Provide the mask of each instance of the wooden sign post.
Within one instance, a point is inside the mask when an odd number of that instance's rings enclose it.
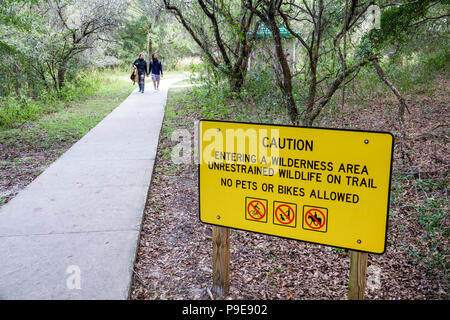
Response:
[[[366,283],[366,273],[367,269],[368,253],[362,252],[350,251],[350,269],[348,291],[348,300],[363,300],[364,298]]]
[[[229,228],[216,226],[212,226],[213,238],[213,280],[212,293],[217,297],[223,297],[228,293],[229,289],[230,276],[229,275],[230,249],[229,232]]]

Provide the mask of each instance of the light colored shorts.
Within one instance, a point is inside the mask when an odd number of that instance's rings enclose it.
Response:
[[[151,73],[153,74],[151,74],[152,81],[157,82],[161,81],[160,80],[160,75],[156,74]]]

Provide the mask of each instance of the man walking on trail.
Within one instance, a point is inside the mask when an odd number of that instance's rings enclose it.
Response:
[[[154,86],[155,91],[159,91],[160,77],[164,76],[163,75],[162,63],[158,60],[158,57],[156,53],[152,53],[152,60],[150,61],[149,72],[151,72],[151,75]]]
[[[140,52],[138,59],[134,60],[133,67],[138,70],[137,71],[139,80],[139,92],[144,94],[145,77],[146,74],[148,77],[147,64],[147,63],[144,59],[144,54]]]

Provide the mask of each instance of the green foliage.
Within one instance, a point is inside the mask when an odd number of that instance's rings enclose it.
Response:
[[[193,55],[194,51],[193,41],[187,36],[185,30],[177,23],[175,23],[174,18],[157,8],[147,7],[149,4],[140,0],[136,0],[135,4],[139,9],[133,7],[129,10],[126,22],[120,28],[117,34],[117,43],[110,52],[117,57],[122,64],[128,66],[137,58],[138,54],[142,52],[146,54],[146,60],[149,61],[153,52],[157,52],[160,60],[164,63],[164,71],[173,70],[180,60]]]
[[[429,179],[417,179],[412,183],[417,189],[429,195],[424,200],[422,204],[415,206],[418,213],[417,219],[421,227],[423,244],[417,242],[418,249],[410,251],[416,260],[425,262],[430,269],[437,268],[447,269],[448,263],[446,258],[447,254],[447,250],[446,246],[450,232],[447,222],[448,214],[448,199],[435,191],[446,190],[447,181],[444,180],[440,182]]]
[[[448,76],[450,69],[450,55],[447,44],[443,46],[441,41],[435,41],[431,44],[424,38],[421,42],[423,47],[416,48],[414,42],[404,44],[405,49],[398,51],[382,60],[382,65],[388,78],[404,93],[424,93],[430,96],[433,94],[433,80],[437,75]],[[384,85],[380,82],[378,77],[374,70],[366,68],[362,70],[356,79],[361,97],[368,96],[378,93],[381,94],[386,90]]]
[[[331,251],[331,253],[336,254],[341,254],[345,253],[345,249],[334,247],[333,247]]]
[[[222,82],[226,80],[224,73],[218,71],[218,69],[210,64],[204,56],[199,63],[192,63],[190,66],[190,75],[195,76],[195,81],[200,82],[212,87],[220,84],[220,86],[227,85]]]
[[[17,126],[29,120],[33,120],[37,118],[38,114],[42,112],[42,108],[40,107],[38,103],[31,101],[31,99],[24,96],[11,96],[7,97],[0,97],[0,127],[8,127]]]
[[[407,40],[408,32],[412,23],[422,18],[426,15],[428,6],[432,0],[425,0],[419,1],[413,0],[404,1],[400,6],[392,6],[382,11],[380,29],[372,29],[370,32],[370,37],[373,45],[377,48],[381,48],[385,43],[392,42],[400,43]]]
[[[185,30],[177,23],[175,23],[169,19],[163,23],[157,25],[149,36],[152,40],[154,51],[156,51],[161,61],[164,61],[164,66],[166,70],[172,70],[176,69],[178,63],[183,59],[195,55],[196,49],[192,39],[187,35]]]
[[[32,16],[23,13],[21,9],[23,6],[35,4],[38,0],[2,0],[0,3],[0,25],[11,25],[15,26],[19,28],[26,29],[30,22]]]
[[[24,95],[11,95],[4,97],[0,97],[0,127],[15,128],[27,121],[32,121],[38,119],[41,114],[57,111],[73,101],[94,95],[95,92],[100,89],[107,73],[106,72],[98,73],[100,72],[86,70],[77,75],[72,81],[68,82],[64,88],[58,94],[52,91],[48,92],[44,91],[39,95],[37,99],[33,99]]]
[[[114,50],[117,56],[123,63],[127,63],[131,65],[133,61],[137,58],[139,53],[147,51],[147,41],[148,19],[147,17],[142,16],[128,21],[119,29],[117,36],[119,44]]]
[[[449,71],[450,57],[450,51],[445,48],[441,52],[433,53],[426,57],[425,58],[423,62],[423,69],[428,70],[429,73],[433,73],[443,71],[448,73]]]
[[[265,65],[264,67],[256,67],[253,71],[248,74],[246,86],[246,90],[262,105],[275,105],[279,100],[279,94],[278,90],[274,90],[276,82],[275,75],[271,70],[269,66]]]
[[[64,149],[82,137],[128,96],[134,88],[130,83],[127,74],[113,70],[105,70],[101,72],[86,72],[81,80],[85,89],[89,85],[89,90],[75,89],[67,97],[72,99],[62,103],[59,99],[49,108],[43,101],[31,102],[35,107],[40,109],[34,113],[26,120],[26,124],[19,127],[20,121],[15,117],[11,120],[10,125],[0,127],[0,140],[5,148],[19,151],[23,149],[30,151],[39,151],[52,152],[56,149],[63,153]],[[0,117],[4,114],[3,105],[0,109]],[[48,110],[53,110],[49,114]]]
[[[101,83],[108,69],[106,69],[106,72],[98,72],[95,70],[90,70],[86,69],[80,71],[74,78],[67,82],[65,86],[62,88],[58,94],[59,101],[67,102],[84,97],[91,96],[101,87]]]
[[[32,118],[41,109],[46,109],[47,113],[57,101],[63,102],[72,100],[93,87],[85,82],[89,80],[82,75],[88,65],[102,65],[103,53],[107,51],[108,43],[103,42],[99,48],[100,37],[107,40],[120,21],[118,14],[123,6],[123,1],[101,0],[61,0],[56,3],[46,1],[28,0],[24,1],[6,0],[0,4],[0,82],[0,95],[8,98],[1,101],[2,125],[13,126]],[[43,101],[48,102],[49,107],[44,105]],[[15,114],[18,121],[12,121]],[[32,108],[37,103],[40,108]]]
[[[447,13],[449,1],[425,0],[420,1],[412,0],[401,1],[398,6],[390,6],[382,10],[380,21],[380,28],[374,28],[364,35],[360,42],[359,55],[363,55],[369,53],[379,53],[387,46],[394,44],[398,48],[409,42],[422,32],[421,28],[432,32],[440,30],[432,30],[429,24],[423,23],[427,21],[427,15],[438,16],[442,13]]]
[[[210,119],[228,119],[231,115],[232,110],[228,104],[228,99],[230,96],[230,91],[228,87],[224,86],[218,90],[214,88],[214,95],[211,91],[214,87],[207,86],[200,87],[194,88],[193,92],[195,97],[199,100],[201,107],[200,111],[203,118]]]
[[[273,72],[267,71],[267,68],[258,69],[249,73],[244,86],[239,93],[232,91],[228,82],[223,73],[218,72],[214,73],[215,68],[206,63],[199,65],[194,65],[192,71],[196,71],[194,81],[203,83],[198,87],[194,87],[192,94],[185,98],[193,104],[194,109],[199,110],[202,118],[264,123],[289,123],[284,107],[282,96],[276,88],[276,80]]]
[[[448,224],[448,200],[446,194],[448,181],[448,177],[418,178],[412,174],[399,174],[393,176],[393,180],[391,192],[391,207],[409,208],[413,209],[411,218],[407,217],[403,218],[404,225],[400,225],[401,229],[412,228],[417,236],[413,243],[401,246],[408,251],[410,257],[413,262],[423,264],[430,272],[434,270],[447,270],[448,266],[448,239],[450,234],[450,230]]]

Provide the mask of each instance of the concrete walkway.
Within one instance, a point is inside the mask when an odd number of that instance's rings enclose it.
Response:
[[[0,299],[128,299],[132,272],[138,241],[143,212],[150,183],[169,84],[181,79],[162,80],[160,91],[154,94],[151,81],[147,81],[145,94],[139,94],[137,87],[128,98],[15,197],[0,209]]]

